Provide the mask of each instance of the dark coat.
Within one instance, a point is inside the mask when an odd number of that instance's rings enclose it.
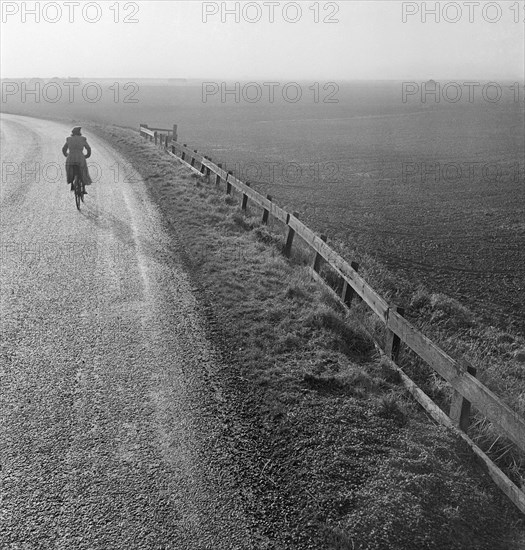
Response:
[[[62,149],[63,154],[67,157],[66,162],[67,183],[72,183],[74,179],[74,167],[79,166],[80,168],[83,182],[88,185],[92,183],[88,170],[86,159],[91,156],[91,149],[85,136],[77,135],[72,135],[66,139],[66,142]],[[87,153],[85,156],[83,152],[84,148],[86,149]]]

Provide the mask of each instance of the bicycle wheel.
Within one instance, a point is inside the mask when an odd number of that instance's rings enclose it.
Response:
[[[80,203],[82,196],[82,189],[80,177],[77,175],[75,175],[74,184],[74,190],[76,206],[79,211],[80,209]]]

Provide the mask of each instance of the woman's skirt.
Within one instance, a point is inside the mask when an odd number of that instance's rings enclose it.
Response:
[[[92,180],[89,174],[87,163],[84,156],[83,159],[79,161],[74,161],[66,158],[66,167],[67,183],[69,184],[73,183],[75,174],[75,167],[79,167],[81,178],[85,185],[91,185]]]

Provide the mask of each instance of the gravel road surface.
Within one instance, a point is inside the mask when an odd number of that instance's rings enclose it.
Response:
[[[93,150],[91,172],[94,181],[80,213],[76,210],[73,197],[65,183],[64,158],[60,150],[72,128],[60,123],[5,114],[1,116],[2,179],[0,189],[0,549],[230,549],[257,548],[249,533],[235,481],[222,460],[218,412],[222,400],[219,387],[214,382],[219,359],[203,328],[204,324],[189,281],[177,256],[177,244],[171,242],[154,205],[148,200],[143,181],[108,144],[84,131]]]

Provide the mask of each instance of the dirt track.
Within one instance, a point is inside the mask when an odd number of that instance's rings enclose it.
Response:
[[[139,548],[156,549],[253,548],[228,468],[221,468],[216,411],[220,408],[221,393],[213,383],[218,357],[206,336],[191,285],[179,262],[176,245],[170,241],[137,173],[131,171],[110,145],[86,133],[100,171],[91,170],[94,181],[80,213],[75,209],[73,197],[66,186],[61,148],[71,129],[63,124],[9,115],[1,115],[2,181],[0,192],[0,363],[1,517],[0,549],[88,549]]]

